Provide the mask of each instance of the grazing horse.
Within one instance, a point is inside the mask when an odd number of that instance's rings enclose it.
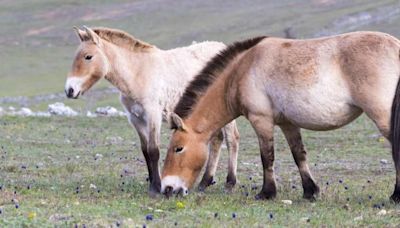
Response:
[[[207,143],[219,128],[243,114],[250,122],[258,137],[263,169],[263,186],[256,199],[269,199],[276,196],[276,187],[274,173],[274,149],[273,132],[276,125],[281,128],[288,143],[301,176],[305,199],[313,199],[320,191],[310,172],[299,128],[321,131],[339,128],[351,122],[364,112],[376,125],[380,131],[392,144],[392,151],[396,172],[395,190],[391,198],[396,202],[400,202],[400,88],[398,84],[400,72],[400,41],[387,34],[375,32],[355,32],[336,36],[305,40],[260,37],[233,44],[212,59],[191,83],[176,107],[172,119],[174,131],[170,143],[162,173],[162,189],[164,193],[171,191],[186,193],[193,184],[206,160]]]
[[[122,31],[108,28],[92,28],[84,27],[84,30],[74,28],[81,42],[77,50],[75,58],[65,86],[67,97],[76,99],[103,77],[120,90],[121,94],[121,101],[127,113],[129,122],[134,126],[140,138],[141,146],[148,168],[150,184],[150,193],[160,192],[161,183],[158,165],[159,155],[160,131],[162,120],[168,119],[188,83],[213,55],[226,46],[222,43],[216,42],[204,42],[186,47],[169,50],[161,50],[154,46],[141,41]],[[238,141],[239,135],[234,120],[218,132],[210,143],[210,154],[207,168],[199,188],[203,189],[213,182],[213,177],[216,171],[219,155],[219,150],[224,137],[230,154],[226,187],[231,188],[236,184],[236,176]]]

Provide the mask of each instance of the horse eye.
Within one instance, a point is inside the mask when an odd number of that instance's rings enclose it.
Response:
[[[179,153],[183,151],[183,147],[176,147],[175,150],[176,153]]]
[[[91,60],[93,56],[91,55],[86,55],[85,58],[87,60]]]

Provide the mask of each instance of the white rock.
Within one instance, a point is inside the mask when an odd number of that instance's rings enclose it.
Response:
[[[387,211],[384,209],[380,210],[377,214],[378,216],[382,216],[387,214]]]
[[[56,102],[56,103],[48,105],[48,110],[52,115],[69,116],[76,116],[79,114],[71,108],[60,102]]]
[[[97,189],[97,186],[93,184],[90,184],[89,188],[92,189]]]
[[[107,107],[98,107],[95,112],[97,114],[103,116],[126,116],[125,112],[118,111],[116,108],[109,106],[105,106]]]
[[[384,159],[381,159],[380,162],[382,164],[388,164],[388,160]]]
[[[309,218],[307,217],[303,217],[299,219],[301,220],[299,221],[305,222],[309,221]]]
[[[102,154],[98,154],[98,152],[95,156],[96,159],[100,159],[104,156]]]
[[[16,110],[13,106],[9,106],[8,109],[10,111],[15,111]]]
[[[34,113],[34,116],[41,117],[49,117],[52,115],[48,112],[43,112],[39,111],[39,112]]]
[[[292,205],[292,201],[290,200],[282,200],[281,202],[287,205]]]
[[[22,108],[18,111],[17,112],[13,112],[12,115],[21,116],[32,116],[35,114],[28,108],[22,107],[24,108]]]
[[[361,215],[361,216],[356,217],[355,216],[354,221],[359,221],[363,220],[363,216]]]
[[[89,111],[87,111],[86,116],[92,118],[93,118],[98,116],[96,114]]]

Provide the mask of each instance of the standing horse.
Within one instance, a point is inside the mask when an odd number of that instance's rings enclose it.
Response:
[[[400,88],[398,84],[400,72],[400,41],[390,35],[376,32],[355,32],[336,36],[307,40],[297,40],[260,37],[233,44],[213,58],[190,85],[178,104],[172,117],[174,131],[170,143],[162,173],[162,192],[167,193],[172,191],[185,193],[187,189],[191,187],[206,159],[206,144],[219,128],[243,114],[250,122],[258,137],[263,169],[263,188],[256,198],[261,199],[269,199],[276,196],[276,188],[273,165],[274,161],[273,132],[276,125],[281,128],[289,145],[301,177],[305,198],[313,199],[320,191],[310,172],[307,162],[306,153],[301,139],[300,128],[315,130],[329,130],[341,127],[351,122],[364,112],[376,125],[381,132],[392,144],[392,153],[396,170],[396,183],[394,192],[391,198],[396,202],[400,202]],[[204,84],[204,77],[208,78]]]
[[[67,97],[76,99],[103,77],[120,90],[121,94],[121,102],[126,110],[129,122],[134,126],[139,135],[141,146],[148,168],[150,184],[150,192],[160,192],[161,183],[158,165],[159,155],[160,129],[163,118],[167,119],[184,91],[187,84],[206,63],[213,56],[226,46],[222,43],[216,42],[205,42],[181,48],[166,51],[158,49],[154,46],[136,39],[123,31],[106,28],[92,28],[84,27],[85,30],[74,28],[81,42],[77,50],[75,58],[65,86]],[[232,188],[236,182],[236,177],[238,142],[239,135],[234,120],[213,136],[210,145],[210,154],[207,168],[199,188],[203,189],[212,183],[214,175],[216,171],[221,143],[225,139],[230,156],[228,168],[227,187]]]

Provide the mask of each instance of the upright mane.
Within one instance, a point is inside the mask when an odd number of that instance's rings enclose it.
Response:
[[[137,52],[138,51],[147,51],[145,50],[155,47],[152,45],[137,39],[129,34],[125,32],[120,30],[102,27],[95,27],[97,28],[93,28],[93,30],[97,35],[103,39],[116,45],[127,49],[133,51]]]
[[[185,90],[185,91],[174,110],[175,113],[182,118],[186,118],[191,112],[193,107],[199,99],[200,97],[204,95],[208,87],[217,79],[220,74],[237,55],[249,49],[257,44],[267,36],[260,36],[231,44],[219,53],[212,58],[200,72],[190,83]]]

